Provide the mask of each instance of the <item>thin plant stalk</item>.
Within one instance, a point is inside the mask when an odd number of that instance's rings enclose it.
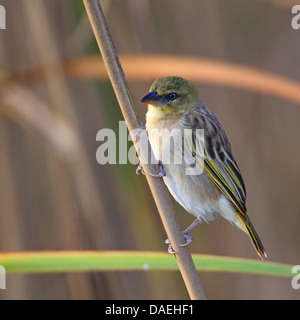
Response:
[[[154,170],[157,166],[146,164],[148,157],[146,156],[147,152],[146,148],[140,148],[137,152],[139,153],[139,157],[146,173],[148,183],[156,204],[168,237],[171,242],[172,246],[176,253],[175,257],[180,271],[191,299],[207,299],[190,253],[188,246],[181,247],[185,240],[177,219],[176,214],[166,187],[161,179],[151,177],[148,173],[154,173]],[[100,4],[98,0],[83,0],[87,12],[103,59],[122,112],[128,127],[129,132],[140,127],[135,113],[133,103],[129,91],[126,79],[122,69]],[[134,142],[135,137],[132,137]]]

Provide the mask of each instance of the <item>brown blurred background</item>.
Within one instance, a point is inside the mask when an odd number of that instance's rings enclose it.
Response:
[[[0,251],[55,250],[137,250],[166,251],[165,234],[144,177],[135,175],[135,165],[98,165],[95,155],[100,143],[96,141],[96,134],[100,128],[111,128],[118,132],[118,121],[123,119],[108,78],[78,78],[68,77],[61,66],[66,59],[100,55],[81,0],[3,0],[0,4],[6,8],[7,30],[0,30],[0,166]],[[119,54],[146,53],[183,55],[214,59],[257,68],[300,81],[300,32],[291,28],[291,7],[295,1],[231,0],[129,0],[123,1],[103,0],[101,3]],[[245,180],[248,196],[247,205],[249,214],[264,244],[270,261],[300,265],[298,244],[300,240],[299,160],[300,156],[299,132],[300,104],[259,93],[223,86],[215,86],[202,81],[199,86],[203,102],[214,111],[228,134],[236,158]],[[189,299],[179,272],[153,272],[149,271],[40,275],[7,275],[7,289],[0,291],[0,299]],[[299,291],[291,289],[291,278],[217,273],[200,273],[208,299],[299,299]],[[224,220],[218,220],[213,223],[200,225],[190,234],[195,238],[190,246],[191,252],[233,256],[258,259],[247,237]],[[138,102],[154,80],[150,77],[147,81],[127,78],[139,118],[143,122],[146,108]],[[194,219],[174,202],[184,230]],[[40,78],[33,80],[26,72],[40,67]]]

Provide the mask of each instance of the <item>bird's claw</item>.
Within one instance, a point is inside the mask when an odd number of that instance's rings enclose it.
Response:
[[[186,240],[184,244],[178,245],[182,247],[185,246],[189,245],[192,242],[193,238],[184,233],[183,235],[184,235],[185,240]],[[176,253],[174,249],[172,247],[169,239],[167,239],[166,238],[165,243],[169,245],[168,247],[168,251],[170,254],[174,254]]]
[[[140,162],[136,170],[136,174],[139,175],[139,171],[141,171],[144,176],[145,174],[145,173],[144,169],[141,164]]]
[[[168,244],[168,252],[171,254],[175,254],[175,251],[172,247],[169,239],[167,239],[166,238],[165,243]]]
[[[160,160],[158,164],[160,171],[158,174],[151,174],[152,178],[153,177],[161,178],[166,176],[166,174],[164,170],[163,171],[163,167],[161,162]]]
[[[159,165],[160,172],[158,174],[154,174],[150,173],[150,174],[152,177],[161,178],[166,176],[166,174],[164,170],[163,169],[162,163],[159,161],[158,165]],[[136,174],[140,175],[139,174],[139,170],[140,171],[145,175],[145,172],[142,165],[141,164],[140,162],[136,170]]]
[[[190,244],[193,240],[193,238],[192,237],[187,235],[188,234],[184,234],[184,237],[186,241],[185,243],[180,245],[180,246],[184,247],[182,246],[186,246]]]

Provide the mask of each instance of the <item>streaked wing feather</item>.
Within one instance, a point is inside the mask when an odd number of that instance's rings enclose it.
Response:
[[[193,110],[188,116],[186,124],[191,124],[192,129],[204,129],[205,140],[204,145],[204,170],[220,190],[235,206],[242,215],[245,215],[246,211],[245,203],[246,199],[246,192],[244,183],[238,167],[231,153],[231,148],[227,137],[223,129],[213,113],[204,107],[204,109],[199,107]],[[197,144],[191,148],[194,150],[202,150],[202,141],[196,138],[192,142]],[[200,162],[198,158],[196,162]],[[192,150],[189,145],[189,150]],[[203,165],[203,162],[198,164]]]
[[[210,177],[217,186],[227,197],[237,208],[240,212],[244,215],[246,211],[245,202],[245,194],[243,190],[239,188],[235,181],[240,181],[236,174],[234,174],[230,167],[230,159],[223,163],[218,160],[212,160],[206,157],[204,160],[205,165],[204,170]]]

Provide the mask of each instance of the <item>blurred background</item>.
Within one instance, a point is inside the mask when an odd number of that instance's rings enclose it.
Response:
[[[1,252],[40,250],[137,250],[166,251],[165,233],[145,178],[135,174],[136,166],[131,164],[99,165],[96,160],[96,152],[101,142],[96,142],[96,133],[102,128],[110,128],[118,132],[119,121],[123,119],[113,91],[102,65],[99,51],[81,0],[2,0],[0,4],[6,8],[6,30],[0,30],[0,246]],[[247,66],[288,78],[300,86],[300,31],[291,28],[291,7],[297,2],[290,0],[275,1],[221,0],[102,0],[101,3],[121,62],[133,55],[139,54],[140,59],[149,54],[180,56],[183,61],[190,57]],[[295,265],[300,264],[299,255],[300,227],[299,166],[300,148],[299,139],[300,99],[281,98],[275,95],[225,85],[217,85],[203,78],[193,79],[198,85],[203,102],[217,115],[231,141],[232,149],[245,181],[248,195],[247,206],[249,214],[265,246],[269,260]],[[189,299],[179,272],[151,272],[119,272],[36,275],[7,275],[7,289],[0,291],[0,299]],[[291,278],[203,272],[200,276],[209,299],[299,299],[299,291],[292,289]],[[192,231],[193,241],[190,246],[191,252],[259,259],[247,236],[222,219],[210,224],[202,224]],[[145,94],[156,77],[155,73],[139,72],[139,66],[134,64],[124,69],[140,121],[145,122],[146,107],[138,102]],[[192,222],[193,218],[174,202],[183,230]],[[180,64],[174,64],[164,75],[180,75],[185,73]],[[156,67],[148,60],[144,62],[151,71]],[[224,77],[230,82],[230,73]]]

